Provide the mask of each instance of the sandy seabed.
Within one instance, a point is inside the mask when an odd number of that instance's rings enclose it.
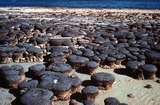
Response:
[[[160,84],[155,81],[158,79],[157,77],[153,80],[140,80],[134,79],[128,76],[118,73],[117,73],[115,69],[106,69],[99,67],[97,71],[98,72],[105,72],[110,73],[114,75],[116,79],[111,90],[100,90],[98,95],[95,101],[95,105],[104,105],[104,99],[108,97],[115,97],[122,103],[126,103],[129,105],[160,105]],[[109,12],[112,12],[116,14],[122,14],[139,13],[143,14],[144,13],[148,13],[146,14],[153,13],[160,14],[160,10],[138,10],[118,9],[120,10],[114,9],[83,9],[55,8],[38,8],[30,7],[32,8],[26,7],[17,7],[13,8],[9,7],[2,7],[0,8],[1,16],[13,15],[15,14],[20,16],[20,18],[23,18],[22,14],[26,16],[25,18],[37,18],[39,17],[32,17],[28,14],[31,13],[39,13],[43,14],[43,13],[47,15],[47,13],[59,14],[60,15],[64,13],[74,13],[78,16],[79,15],[80,16],[84,15],[85,16],[84,21],[90,23],[95,22],[94,18],[91,18],[93,14],[95,17],[102,16],[100,17],[104,18],[102,14],[105,14]],[[9,89],[1,88],[0,86],[0,105],[10,105],[14,101],[16,97],[10,92],[9,93]],[[72,71],[77,74],[78,77],[82,79],[82,81],[89,80],[90,80],[90,75],[76,72],[77,71]],[[38,63],[18,63],[18,64],[23,66],[26,73],[28,71],[28,67]],[[69,101],[70,100],[66,101],[58,101],[54,102],[54,105],[68,105]],[[61,22],[61,20],[65,20],[71,17],[67,16],[69,17],[62,17],[57,21]],[[52,19],[52,16],[46,17],[41,16],[43,17],[38,18],[40,19]],[[144,87],[148,84],[152,85],[152,88],[149,89]],[[75,21],[79,22],[81,21],[77,18],[77,19],[73,17],[71,22],[77,20]],[[133,94],[134,98],[129,98],[127,95],[129,94]],[[94,24],[110,24],[108,23],[102,23],[99,19],[99,22]],[[9,64],[1,64],[0,66],[5,65],[12,65],[16,63],[11,63]],[[124,66],[120,66],[116,68],[125,68]],[[79,102],[79,105],[83,104]],[[87,21],[87,16],[89,17]],[[83,86],[80,87],[83,88]],[[82,19],[84,18],[79,18]]]
[[[153,80],[137,80],[132,78],[125,75],[115,73],[114,69],[104,69],[99,67],[97,71],[98,72],[105,72],[113,74],[115,77],[116,78],[111,90],[100,90],[98,95],[95,101],[95,105],[104,105],[104,99],[108,97],[116,97],[122,103],[126,103],[129,105],[160,105],[160,99],[159,94],[160,96],[159,88],[160,90],[160,84],[159,84],[155,81],[158,79],[156,78]],[[1,93],[0,96],[0,104],[3,105],[8,105],[13,102],[16,98],[13,94],[9,92],[9,90],[4,88],[0,88]],[[72,71],[83,81],[90,80],[90,75],[86,74],[76,73],[78,72]],[[28,67],[29,67],[38,63],[19,63],[17,64],[23,66],[26,73],[28,71]],[[55,100],[54,105],[67,105],[69,104],[69,100],[65,101],[56,101]],[[150,89],[145,88],[145,86],[148,84],[152,85],[152,88]],[[130,94],[133,94],[134,98],[128,98],[130,97],[126,96]],[[6,65],[11,65],[16,64],[18,63],[13,63],[9,64]],[[84,104],[79,102],[79,104],[77,105],[82,105]],[[122,66],[118,68],[124,68],[124,66]],[[43,62],[39,63],[37,64],[43,64],[41,63]],[[83,88],[83,86],[80,87]],[[28,79],[29,81],[29,78]]]

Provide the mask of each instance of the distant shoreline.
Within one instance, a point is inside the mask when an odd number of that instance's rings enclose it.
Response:
[[[58,7],[0,7],[0,11],[7,12],[64,12],[68,11],[69,13],[69,11],[74,12],[72,11],[81,12],[85,12],[83,11],[88,12],[86,11],[98,12],[102,14],[104,13],[102,12],[118,12],[122,13],[120,12],[124,13],[122,12],[129,13],[160,13],[160,10],[154,9],[156,10],[140,9],[125,9],[127,8],[119,9],[114,9],[98,8],[70,8],[62,7],[64,8]]]

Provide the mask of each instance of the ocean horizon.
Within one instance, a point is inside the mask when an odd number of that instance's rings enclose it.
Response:
[[[76,8],[103,8],[120,9],[124,8],[133,9],[160,9],[160,0],[79,0],[81,1],[77,0],[0,0],[1,1],[0,4],[1,7],[11,6],[12,7],[22,7],[20,6],[29,7],[33,6],[36,7],[59,7]]]

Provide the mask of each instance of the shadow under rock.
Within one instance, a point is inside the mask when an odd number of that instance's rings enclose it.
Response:
[[[43,57],[45,59],[42,61],[47,62],[48,62],[49,58],[50,60],[50,55],[47,55]]]
[[[94,83],[90,80],[85,80],[82,82],[82,86],[94,86]]]
[[[83,102],[84,98],[82,94],[78,92],[77,92],[73,94],[72,94],[70,98],[73,99],[74,99],[79,102]]]
[[[14,95],[15,97],[19,97],[20,96],[20,92],[19,89],[10,89],[9,92],[10,93]]]
[[[11,102],[11,105],[21,105],[20,102],[20,93],[18,89],[11,89],[10,88],[9,93],[13,94],[16,98]]]
[[[20,97],[16,97],[16,99],[11,102],[11,105],[22,105],[20,102]]]
[[[114,69],[114,72],[118,74],[130,76],[129,75],[127,72],[127,69],[125,68],[117,68],[119,69]]]
[[[156,77],[160,78],[160,63],[157,63],[156,65],[157,69],[158,69],[156,73]]]
[[[7,89],[9,89],[8,85],[6,83],[2,82],[0,82],[0,87]]]
[[[88,74],[88,68],[86,66],[82,66],[84,67],[81,67],[77,69],[76,68],[76,72],[84,74]]]
[[[47,62],[42,63],[45,65],[46,69],[51,63],[47,61]]]
[[[29,78],[33,78],[33,77],[29,72],[28,70],[26,73],[25,71],[25,76]]]
[[[156,73],[156,77],[160,78],[160,69],[158,69],[158,71]]]
[[[145,79],[143,77],[143,73],[139,70],[134,71],[136,72],[130,73],[126,70],[128,69],[122,68],[118,68],[120,69],[114,69],[114,72],[121,75],[125,75],[130,77],[134,79],[139,79],[140,80]]]
[[[36,79],[35,80],[39,79],[36,77],[28,71],[29,72],[25,72],[25,76],[28,78],[31,78],[32,80]]]

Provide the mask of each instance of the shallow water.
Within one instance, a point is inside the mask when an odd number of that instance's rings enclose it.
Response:
[[[160,0],[0,0],[0,6],[35,6],[52,7],[62,7],[79,8],[114,8],[119,9],[123,8],[140,9],[160,9]]]

